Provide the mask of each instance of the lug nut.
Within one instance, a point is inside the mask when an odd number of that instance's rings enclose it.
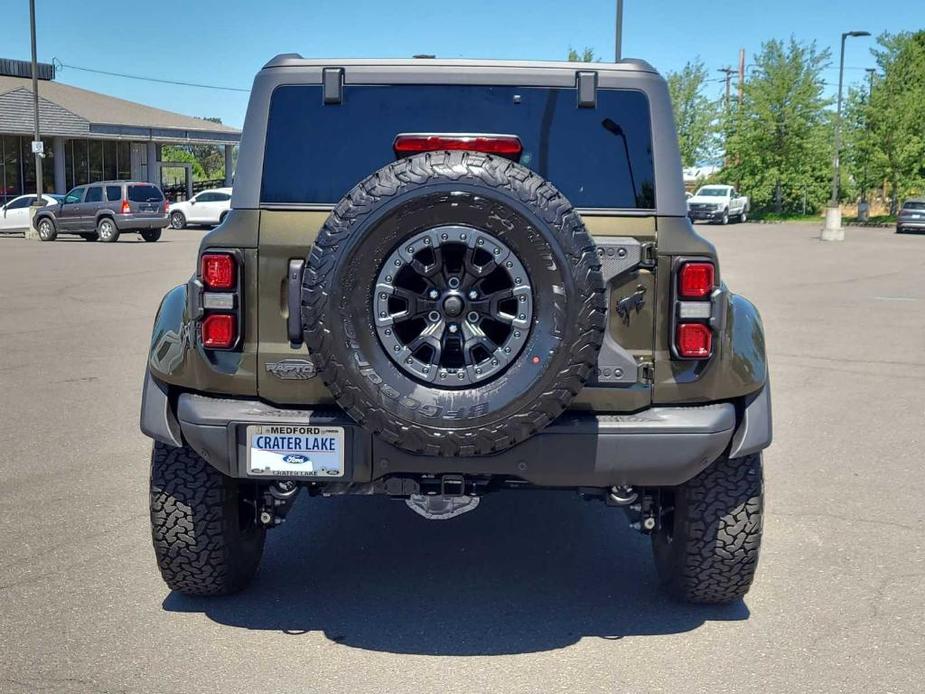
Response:
[[[455,324],[450,324],[448,327],[449,333],[454,334],[458,332],[458,326]]]
[[[435,289],[431,289],[428,295],[430,299],[436,300],[439,296],[439,292]]]
[[[474,300],[477,299],[478,295],[477,291],[473,289],[469,291],[468,296],[470,300]]]

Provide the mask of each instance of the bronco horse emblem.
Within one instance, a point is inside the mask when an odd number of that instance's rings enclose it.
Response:
[[[623,298],[618,301],[616,307],[617,314],[620,316],[624,324],[628,326],[630,322],[631,315],[634,309],[637,314],[641,311],[645,304],[645,296],[646,290],[644,286],[638,285],[635,291],[632,295]]]

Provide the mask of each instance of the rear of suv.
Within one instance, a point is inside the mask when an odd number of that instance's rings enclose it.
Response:
[[[77,234],[89,241],[116,242],[122,233],[137,233],[147,242],[159,241],[163,228],[167,226],[167,202],[160,188],[153,183],[123,181],[104,181],[72,188],[58,204],[43,208],[36,214],[35,225],[41,241],[52,241],[60,234]]]
[[[501,489],[568,489],[626,513],[630,526],[650,537],[659,577],[672,594],[693,602],[729,602],[746,594],[757,566],[763,504],[761,451],[771,442],[770,392],[761,321],[753,305],[724,285],[715,246],[696,233],[688,218],[671,107],[665,81],[642,60],[590,65],[470,61],[311,61],[286,54],[271,61],[255,79],[242,139],[231,209],[224,223],[203,238],[191,280],[167,293],[155,318],[142,402],[141,429],[153,439],[150,504],[154,548],[161,574],[170,588],[193,595],[225,594],[243,588],[257,570],[267,530],[281,523],[297,496],[388,495],[428,520],[445,520],[476,509],[484,496]]]

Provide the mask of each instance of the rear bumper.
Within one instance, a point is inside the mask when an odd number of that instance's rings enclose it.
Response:
[[[537,435],[508,450],[492,456],[445,458],[408,454],[369,434],[337,408],[313,409],[279,408],[257,400],[222,399],[182,392],[172,406],[164,389],[149,376],[145,385],[141,421],[143,433],[171,445],[187,444],[221,472],[232,477],[247,478],[245,429],[248,424],[282,424],[339,426],[345,429],[346,445],[345,477],[337,481],[364,483],[390,476],[433,474],[494,475],[517,478],[540,487],[607,487],[620,484],[643,486],[673,486],[687,481],[731,448],[740,456],[770,445],[770,400],[767,386],[739,413],[732,403],[682,407],[656,407],[631,415],[609,415],[569,411]]]
[[[901,218],[897,220],[896,229],[921,231],[925,231],[925,219],[903,219]]]
[[[150,217],[143,217],[132,215],[116,215],[115,220],[117,228],[121,231],[161,229],[167,227],[169,223],[167,215],[162,215]]]

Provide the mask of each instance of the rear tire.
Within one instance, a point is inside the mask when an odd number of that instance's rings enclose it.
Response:
[[[241,590],[251,581],[257,570],[265,542],[266,528],[256,520],[256,510],[252,502],[253,488],[222,474],[189,448],[175,448],[155,441],[152,452],[150,487],[150,510],[153,544],[160,572],[168,587],[183,594],[204,596],[229,594]]]
[[[170,224],[171,228],[178,230],[185,228],[187,222],[185,217],[182,212],[175,211],[170,214]]]
[[[760,453],[736,459],[721,458],[684,485],[661,491],[663,508],[674,508],[662,518],[662,524],[651,537],[656,566],[661,583],[676,598],[693,603],[728,603],[741,598],[748,592],[757,567],[762,530],[763,499],[762,461]]]
[[[145,242],[157,242],[160,238],[162,234],[162,229],[154,229],[152,230],[145,230],[140,232],[141,237],[143,238]]]
[[[38,221],[37,230],[40,240],[44,242],[50,242],[55,240],[57,236],[57,231],[54,223],[49,217],[44,217]]]
[[[99,241],[106,243],[112,243],[117,241],[120,234],[119,230],[114,221],[111,218],[105,217],[99,220],[97,227],[97,236]]]

